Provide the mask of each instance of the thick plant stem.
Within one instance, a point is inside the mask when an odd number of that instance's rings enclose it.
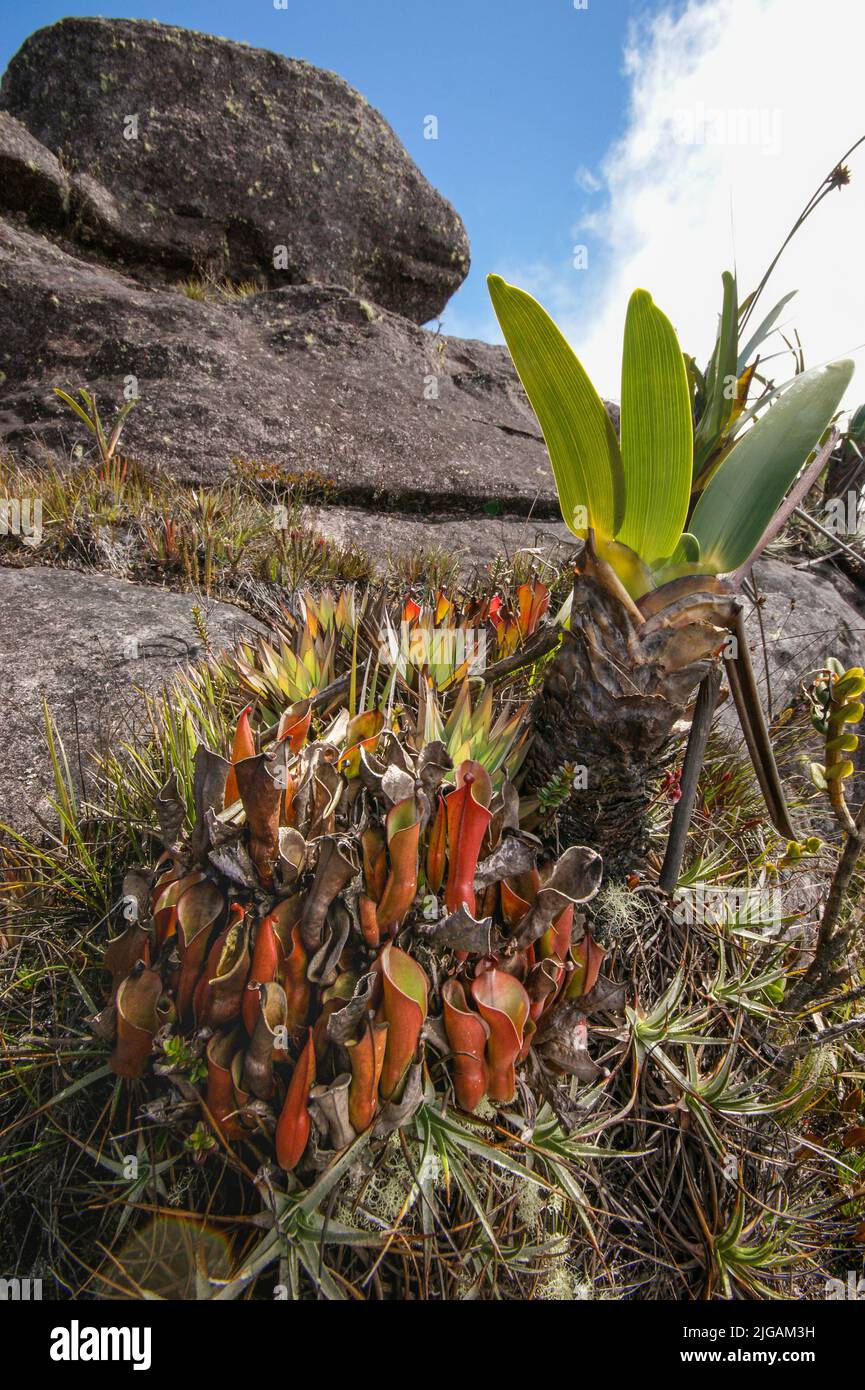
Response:
[[[843,972],[835,971],[836,964],[847,946],[856,918],[839,930],[840,915],[863,849],[863,833],[865,829],[865,802],[855,821],[855,831],[847,835],[846,842],[834,875],[820,925],[814,957],[808,969],[790,994],[787,1004],[789,1010],[797,1010],[820,994],[827,994],[844,980]]]
[[[659,879],[661,890],[668,894],[673,892],[677,884],[682,865],[688,833],[693,815],[700,771],[702,767],[721,682],[721,673],[719,665],[713,665],[700,684],[685,755],[680,782],[680,798],[674,809],[666,852]]]
[[[724,657],[726,675],[753,766],[773,825],[788,840],[799,839],[791,821],[753,671],[743,617],[740,611],[736,621],[735,632],[737,651],[735,658]]]

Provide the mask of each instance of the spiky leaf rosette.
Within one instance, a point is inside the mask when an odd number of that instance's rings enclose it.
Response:
[[[561,844],[591,844],[602,854],[607,875],[617,878],[639,867],[646,850],[646,813],[658,774],[667,761],[674,725],[684,717],[697,685],[722,650],[738,610],[728,585],[718,577],[687,574],[633,601],[610,564],[597,553],[590,536],[581,559],[573,592],[570,628],[550,666],[534,710],[534,733],[525,764],[524,789],[538,792],[559,777],[563,767],[585,770],[558,811],[558,833]]]

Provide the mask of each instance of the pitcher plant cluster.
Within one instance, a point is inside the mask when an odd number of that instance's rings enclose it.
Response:
[[[580,910],[601,885],[601,859],[592,849],[572,846],[553,859],[523,826],[514,781],[526,732],[525,707],[492,719],[491,690],[477,698],[459,669],[438,676],[451,693],[448,711],[428,667],[391,669],[380,684],[371,651],[356,700],[318,700],[347,641],[356,649],[360,621],[352,594],[305,600],[305,617],[277,648],[263,638],[237,664],[260,703],[239,713],[231,748],[194,751],[191,816],[177,776],[162,788],[156,804],[163,850],[153,868],[130,869],[122,887],[129,921],[105,951],[111,990],[95,1027],[112,1044],[111,1067],[132,1081],[151,1069],[180,1089],[219,1142],[251,1144],[289,1171],[318,1169],[372,1125],[385,1134],[412,1116],[429,1086],[469,1112],[486,1099],[510,1104],[526,1067],[587,1079],[597,1073],[587,1051],[586,1019],[600,988],[603,956]],[[490,642],[500,654],[531,633],[545,607],[545,590],[535,583],[510,608],[499,599],[486,606]],[[459,613],[439,594],[432,613],[410,604],[399,615],[403,625],[478,623],[476,608]],[[362,675],[353,661],[348,686]]]

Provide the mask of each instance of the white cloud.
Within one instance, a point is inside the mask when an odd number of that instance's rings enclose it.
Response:
[[[593,237],[604,245],[603,265],[587,283],[591,301],[561,324],[600,390],[617,398],[622,328],[628,296],[635,286],[647,287],[674,322],[684,347],[703,361],[711,349],[721,292],[719,272],[736,264],[741,294],[753,288],[804,204],[836,159],[863,133],[861,55],[865,32],[865,15],[855,0],[690,0],[682,10],[666,7],[632,30],[624,59],[632,93],[625,134],[603,160],[604,204],[573,231],[576,239]],[[851,158],[852,185],[829,195],[786,252],[760,303],[764,313],[789,289],[799,289],[783,320],[799,331],[808,365],[854,351],[865,339],[865,145]],[[850,401],[865,400],[865,354],[859,350]]]
[[[604,187],[604,182],[592,170],[582,164],[575,172],[575,181],[579,189],[586,193],[596,193],[601,191]]]

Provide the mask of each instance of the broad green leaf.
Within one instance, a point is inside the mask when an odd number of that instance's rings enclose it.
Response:
[[[686,519],[691,487],[693,443],[690,397],[684,358],[672,325],[644,290],[636,290],[630,299],[625,328],[621,398],[621,449],[625,480],[626,509],[624,521],[616,538],[646,560],[672,553],[678,543]]]
[[[709,572],[705,564],[701,561],[669,563],[652,570],[653,588],[660,589],[674,580],[695,576],[706,576]]]
[[[665,570],[671,567],[688,564],[697,564],[700,559],[700,546],[695,536],[688,532],[683,532],[674,551],[670,556],[658,558],[650,564],[649,569],[654,574],[661,570]]]
[[[563,518],[574,534],[585,535],[587,524],[605,539],[616,534],[624,514],[625,498],[621,455],[612,422],[591,381],[567,341],[539,303],[523,291],[506,283],[500,276],[489,275],[488,286],[492,302],[517,371],[540,424],[551,461]]]
[[[695,563],[699,561],[701,554],[699,540],[690,532],[684,532],[681,537],[676,550],[672,558],[672,563]]]
[[[848,359],[810,370],[796,378],[773,407],[742,437],[707,485],[690,520],[689,530],[697,537],[707,571],[731,572],[747,560],[788,490],[836,412],[854,371],[854,363]]]

